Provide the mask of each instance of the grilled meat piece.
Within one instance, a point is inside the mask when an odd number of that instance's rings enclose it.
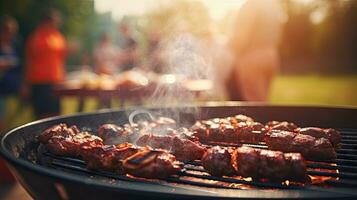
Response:
[[[190,129],[192,133],[191,139],[192,137],[194,140],[198,140],[202,142],[204,142],[208,141],[208,130],[206,125],[200,121],[197,121]]]
[[[173,145],[171,151],[176,157],[178,160],[183,161],[189,161],[198,160],[202,158],[202,156],[206,150],[207,149],[200,144],[201,143],[190,141],[192,140],[177,138],[179,137],[173,137]]]
[[[329,140],[325,138],[318,138],[320,139],[316,139],[314,144],[313,146],[308,153],[304,153],[307,155],[304,157],[319,160],[327,160],[336,159],[337,157],[336,152]],[[297,152],[299,151],[294,151]]]
[[[224,119],[215,118],[215,119],[208,120],[198,121],[190,128],[193,133],[193,137],[198,138],[199,141],[204,142],[222,142],[239,144],[242,143],[249,143],[256,144],[263,141],[266,133],[267,132],[265,128],[261,123],[257,122],[248,121],[244,122],[238,122],[228,118]]]
[[[245,147],[241,147],[243,148],[238,148],[233,152],[232,156],[232,160],[233,166],[239,175],[246,177],[257,177],[259,176],[258,171],[259,173],[259,162],[260,158],[259,154],[259,150],[253,148]]]
[[[292,144],[294,139],[297,134],[292,132],[286,131],[273,131],[270,135],[265,138],[265,141],[269,149],[274,150],[279,150],[285,152],[291,152],[293,149],[291,144]]]
[[[134,176],[146,178],[159,178],[163,179],[169,177],[169,176],[177,173],[181,168],[173,155],[163,150],[143,150],[129,157],[123,161],[123,167],[126,172]]]
[[[135,154],[141,150],[130,143],[125,143],[118,145],[106,145],[89,148],[85,146],[81,148],[81,156],[86,163],[88,169],[99,169],[111,171],[114,171],[120,174],[124,174],[125,172],[122,166],[122,160],[123,160]]]
[[[70,137],[75,135],[79,133],[81,131],[75,126],[67,127],[67,124],[60,123],[62,124],[55,125],[47,129],[41,133],[42,134],[38,136],[38,140],[41,142],[46,144],[53,136],[55,136]]]
[[[171,150],[173,143],[173,138],[172,136],[164,135],[156,135],[148,134],[142,136],[137,140],[136,144],[140,146],[149,146],[155,149],[162,149]]]
[[[163,117],[160,117],[150,122],[148,121],[139,121],[138,123],[128,124],[124,124],[123,126],[119,126],[114,124],[104,124],[99,127],[98,131],[98,135],[104,140],[106,144],[119,144],[127,142],[133,142],[137,140],[140,135],[152,133],[168,134],[175,131],[171,128],[176,126],[176,122],[172,119]]]
[[[232,158],[233,166],[236,170],[238,174],[244,177],[251,177],[255,179],[268,179],[272,181],[280,181],[289,180],[302,181],[306,180],[306,168],[304,160],[302,156],[298,153],[291,153],[285,154],[279,151],[264,150],[247,147],[238,147],[233,153]]]
[[[328,128],[330,129],[325,129],[314,127],[305,127],[307,128],[302,128],[297,131],[301,134],[308,135],[312,136],[316,138],[325,138],[329,140],[334,147],[334,148],[338,148],[341,141],[341,134],[337,131],[334,129]]]
[[[232,165],[231,160],[231,156],[230,152],[226,149],[218,146],[216,146],[207,150],[203,155],[201,161],[203,166],[211,175],[216,176],[230,176],[235,174],[235,171]]]
[[[190,161],[198,159],[202,159],[201,158],[205,150],[205,148],[201,146],[201,144],[197,142],[193,142],[193,141],[175,136],[165,135],[166,136],[155,135],[149,134],[151,135],[144,135],[138,139],[137,144],[137,145],[142,146],[149,146],[156,149],[163,149],[167,150],[171,152],[176,156],[178,160],[183,161]]]
[[[259,153],[259,162],[258,175],[262,177],[267,178],[271,180],[285,180],[287,175],[287,169],[285,160],[284,155],[282,152],[278,151],[264,150],[260,150]]]
[[[238,123],[236,127],[236,132],[238,136],[238,139],[239,143],[246,143],[257,144],[263,141],[266,133],[265,127],[260,123],[258,122],[253,122],[249,123],[241,122],[242,123]]]
[[[80,149],[85,146],[89,148],[93,147],[102,146],[104,141],[100,138],[94,135],[90,134],[86,132],[81,132],[74,135],[55,135],[51,137],[45,145],[50,152],[57,155],[78,156],[80,155]]]
[[[290,180],[303,181],[306,179],[306,165],[305,161],[303,157],[300,153],[284,153],[284,155],[285,161],[287,165],[287,169],[289,169],[287,173],[289,174]]]
[[[336,158],[336,154],[334,149],[331,143],[327,139],[323,138],[316,138],[309,135],[299,134],[287,131],[273,131],[270,135],[265,138],[266,143],[269,149],[274,150],[285,152],[297,152],[302,154],[306,159],[319,160],[328,160]]]
[[[271,121],[267,123],[266,122],[266,126],[268,130],[275,130],[288,131],[293,132],[299,127],[295,124],[290,122],[285,121],[281,122],[277,121]]]
[[[132,136],[135,132],[131,131],[129,131],[123,127],[115,125],[116,124],[104,124],[100,126],[98,130],[98,136],[102,138],[106,144],[119,144],[127,142],[131,142]]]

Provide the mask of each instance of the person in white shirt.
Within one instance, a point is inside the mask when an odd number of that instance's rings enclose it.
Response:
[[[233,73],[234,79],[229,83],[237,86],[232,90],[230,91],[231,100],[258,101],[267,101],[269,96],[269,91],[272,80],[279,70],[280,64],[280,58],[278,48],[282,27],[285,17],[284,13],[280,5],[278,0],[247,0],[240,9],[231,39],[230,46],[233,51],[234,59],[234,68]],[[235,99],[238,95],[240,99]]]

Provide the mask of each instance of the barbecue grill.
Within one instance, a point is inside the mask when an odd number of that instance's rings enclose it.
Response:
[[[166,116],[174,118],[179,124],[186,125],[192,124],[195,120],[231,116],[237,114],[244,114],[252,117],[258,121],[265,122],[272,120],[289,121],[294,122],[302,127],[307,126],[314,126],[335,128],[342,133],[342,146],[337,151],[337,159],[326,162],[308,161],[308,174],[312,179],[312,183],[306,184],[300,184],[289,182],[281,183],[254,181],[248,178],[214,177],[205,172],[199,161],[183,163],[184,169],[180,173],[163,180],[157,180],[138,178],[127,175],[118,175],[114,173],[102,171],[88,170],[83,161],[77,158],[58,156],[46,152],[35,138],[43,130],[55,124],[64,123],[77,126],[95,132],[100,125],[106,123],[112,123],[121,124],[128,123],[128,114],[134,111],[134,109],[122,110],[107,110],[94,113],[55,117],[30,123],[11,131],[4,135],[1,141],[1,152],[7,161],[10,168],[19,181],[31,195],[34,199],[138,199],[142,198],[149,199],[235,199],[239,198],[246,199],[252,198],[257,199],[273,198],[286,199],[357,198],[357,125],[356,121],[357,109],[347,108],[284,106],[233,103],[227,102],[213,104],[209,106],[170,108],[155,108],[147,109],[152,114],[158,116]],[[264,144],[257,145],[243,144],[259,148],[267,148]],[[207,146],[218,145],[209,142]]]

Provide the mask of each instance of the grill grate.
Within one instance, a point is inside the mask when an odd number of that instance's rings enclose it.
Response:
[[[307,173],[311,178],[311,184],[291,183],[287,182],[283,183],[265,182],[253,181],[248,178],[236,177],[214,177],[205,172],[199,161],[190,162],[184,163],[184,168],[178,175],[172,176],[166,179],[166,183],[181,184],[206,187],[237,189],[261,188],[262,189],[295,189],[318,190],[322,190],[333,187],[357,187],[357,130],[347,129],[340,129],[343,138],[341,148],[337,152],[337,159],[327,162],[307,161]],[[100,176],[118,180],[148,182],[154,184],[161,184],[165,181],[156,181],[123,175],[102,171],[87,170],[84,161],[79,159],[54,155],[44,151],[41,156],[42,160],[44,160],[43,164],[52,168],[68,171],[71,173],[84,173],[91,176]],[[259,148],[267,148],[264,144],[258,145],[245,144],[243,145]],[[207,146],[216,145],[214,144],[207,144]],[[221,145],[228,146],[228,145],[220,144]],[[234,145],[229,145],[230,146],[234,147]]]

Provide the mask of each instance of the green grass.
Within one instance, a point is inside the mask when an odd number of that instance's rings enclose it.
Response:
[[[357,106],[357,75],[324,76],[312,75],[306,75],[304,76],[282,76],[277,78],[274,82],[272,86],[270,102],[274,103],[283,104],[292,104],[315,105],[334,105],[353,106]]]
[[[322,76],[314,75],[298,75],[290,76],[285,75],[277,77],[272,86],[270,102],[276,104],[289,104],[312,105],[328,105],[351,106],[357,106],[357,75]],[[30,106],[26,106],[25,102],[21,102],[13,97],[7,100],[5,125],[6,129],[20,125],[34,120]],[[78,103],[75,98],[65,98],[61,103],[61,114],[71,114],[76,113],[76,107]],[[97,102],[93,99],[88,99],[85,105],[84,111],[86,112],[95,110]]]

